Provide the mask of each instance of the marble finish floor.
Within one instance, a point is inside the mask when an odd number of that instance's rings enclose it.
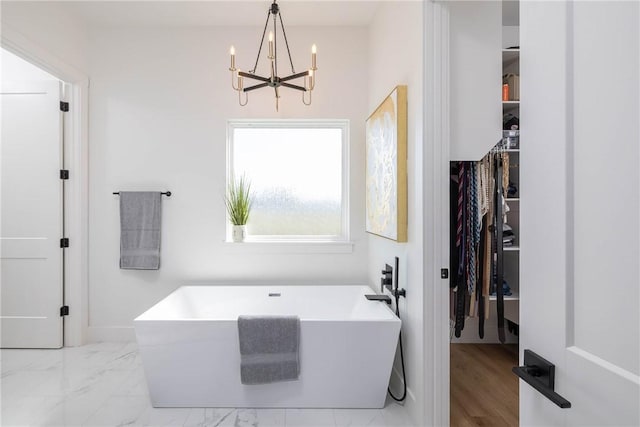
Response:
[[[186,426],[255,427],[400,427],[411,426],[404,408],[389,399],[384,409],[283,409],[153,408],[150,403],[140,358],[135,343],[99,343],[79,347],[65,348],[57,350],[0,350],[0,425],[5,426]]]

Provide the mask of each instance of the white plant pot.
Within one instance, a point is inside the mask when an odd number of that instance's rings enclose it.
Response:
[[[232,238],[233,242],[242,242],[245,240],[246,236],[246,225],[233,225],[232,228]]]

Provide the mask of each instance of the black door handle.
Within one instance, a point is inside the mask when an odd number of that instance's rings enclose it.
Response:
[[[524,350],[524,362],[525,366],[513,367],[511,371],[561,408],[571,408],[571,403],[554,391],[555,379],[555,365],[530,350]]]

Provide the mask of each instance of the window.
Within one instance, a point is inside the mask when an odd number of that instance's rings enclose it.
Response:
[[[247,225],[249,240],[260,241],[348,241],[348,120],[314,120],[308,121],[288,120],[251,121],[229,121],[228,144],[228,179],[232,176],[239,177],[243,175],[250,180],[254,199],[249,221]]]

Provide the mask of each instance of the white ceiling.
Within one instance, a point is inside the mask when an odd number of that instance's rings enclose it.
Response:
[[[264,26],[271,0],[258,1],[252,0],[165,1],[161,0],[151,1],[87,1],[58,2],[67,11],[90,26],[134,26],[138,27],[154,26]],[[337,1],[333,0],[278,0],[284,25],[357,26],[365,26],[371,22],[381,1],[363,0]]]

